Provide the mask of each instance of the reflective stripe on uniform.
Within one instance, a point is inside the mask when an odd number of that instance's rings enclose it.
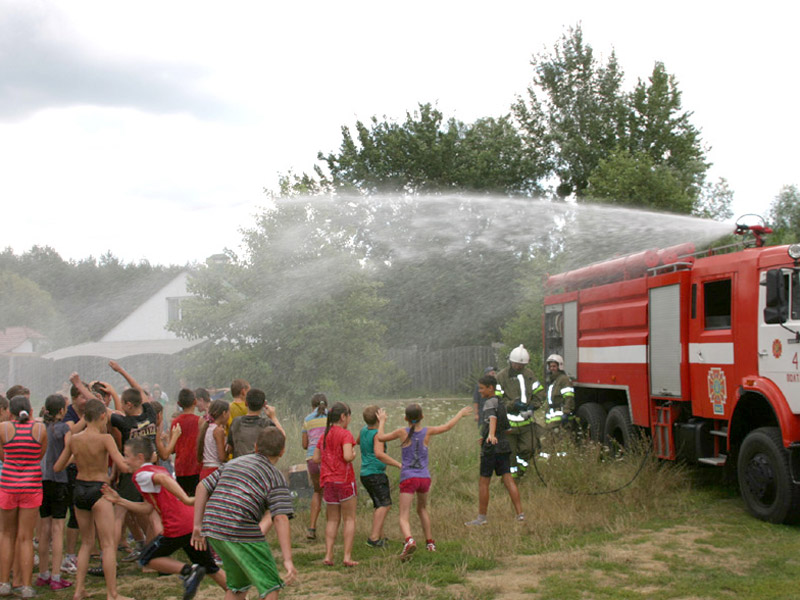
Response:
[[[517,377],[519,384],[521,396],[520,395],[520,400],[523,404],[527,404],[528,402],[526,395],[525,382],[524,376],[520,372]]]
[[[561,421],[564,413],[560,410],[556,410],[550,409],[546,414],[545,418],[546,424],[554,421]]]
[[[574,395],[574,388],[572,387],[565,387],[560,390],[561,395],[563,396]]]

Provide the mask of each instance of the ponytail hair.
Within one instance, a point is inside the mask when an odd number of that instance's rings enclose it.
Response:
[[[60,412],[66,405],[66,400],[62,394],[52,394],[46,398],[43,413],[43,419],[46,424],[51,424],[55,422]]]
[[[229,403],[221,399],[216,399],[210,405],[206,417],[201,417],[201,422],[198,433],[197,442],[197,459],[202,464],[205,444],[205,435],[209,425],[213,422],[229,409]]]
[[[323,393],[315,393],[311,399],[311,403],[312,409],[316,409],[316,417],[320,417],[326,414],[328,403],[326,395]]]
[[[26,396],[18,395],[12,398],[9,403],[10,412],[14,416],[19,423],[26,423],[31,417],[31,407],[29,399]]]
[[[405,410],[405,418],[409,425],[407,436],[400,446],[405,446],[408,444],[415,425],[421,420],[423,415],[421,406],[417,403],[410,403]]]
[[[329,431],[332,426],[340,421],[343,416],[351,414],[350,408],[345,403],[337,402],[331,408],[328,412],[327,417],[325,433],[324,433],[322,446],[324,449],[326,439]]]

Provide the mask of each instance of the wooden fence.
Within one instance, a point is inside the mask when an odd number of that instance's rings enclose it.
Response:
[[[478,377],[482,375],[485,367],[495,365],[497,359],[495,349],[491,346],[467,346],[441,350],[423,351],[412,349],[390,349],[386,357],[409,375],[410,383],[406,391],[417,393],[441,393],[462,394],[471,392]]]

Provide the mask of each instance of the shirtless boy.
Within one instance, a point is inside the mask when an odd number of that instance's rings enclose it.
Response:
[[[73,600],[82,600],[86,598],[85,583],[90,555],[96,534],[100,542],[107,593],[107,600],[133,600],[118,594],[116,583],[116,543],[114,533],[114,506],[102,496],[101,487],[109,482],[108,468],[109,456],[121,472],[127,472],[128,468],[111,435],[105,433],[109,413],[101,400],[93,399],[87,402],[84,411],[86,427],[81,433],[67,435],[64,450],[54,467],[55,472],[62,470],[73,460],[77,466],[77,478],[74,493],[74,501],[81,539]],[[84,387],[76,373],[70,378],[78,388]]]

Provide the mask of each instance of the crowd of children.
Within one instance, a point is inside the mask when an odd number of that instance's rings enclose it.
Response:
[[[289,520],[294,514],[287,481],[275,465],[286,449],[286,435],[273,406],[267,405],[265,393],[236,378],[229,387],[233,401],[213,400],[205,389],[182,389],[178,395],[179,412],[169,421],[159,405],[117,362],[108,363],[130,386],[119,395],[107,382],[84,383],[76,372],[71,375],[70,404],[60,393],[47,397],[40,420],[33,418],[28,389],[16,386],[0,399],[0,577],[0,596],[35,597],[35,585],[58,591],[72,587],[74,600],[85,599],[87,573],[105,576],[107,600],[127,600],[117,588],[117,549],[126,543],[126,526],[135,543],[125,560],[138,560],[141,567],[182,577],[184,600],[191,600],[205,574],[226,591],[226,600],[242,600],[253,585],[261,598],[277,598],[278,590],[298,576],[292,560]],[[315,394],[302,427],[302,445],[306,452],[308,478],[313,489],[307,539],[314,540],[323,499],[326,506],[324,565],[334,565],[334,548],[341,525],[344,567],[358,566],[353,558],[358,488],[353,464],[358,448],[361,456],[360,481],[374,507],[367,546],[385,549],[384,526],[393,501],[386,466],[399,468],[399,526],[403,539],[399,560],[408,561],[417,548],[409,517],[415,500],[427,552],[436,552],[428,506],[431,481],[427,450],[432,437],[449,431],[473,409],[466,406],[443,425],[424,426],[421,405],[411,403],[404,412],[407,426],[386,433],[386,412],[373,404],[363,410],[364,425],[355,438],[349,430],[352,411],[342,401],[329,406],[325,394]],[[492,399],[496,382],[488,375],[478,385],[487,399],[482,440],[478,519],[468,525],[485,524],[489,477],[496,472],[508,490],[519,520],[524,519],[515,483],[508,473],[509,456],[503,436],[508,420]],[[265,536],[272,529],[277,535],[285,572],[281,578]],[[80,534],[80,550],[74,560],[75,534],[64,537],[68,511]],[[39,576],[32,583],[34,531],[38,532]],[[95,542],[99,544],[102,567],[88,568]],[[401,461],[387,454],[386,443],[399,440]],[[183,549],[190,562],[184,564],[172,556]],[[60,574],[75,572],[75,587]]]

